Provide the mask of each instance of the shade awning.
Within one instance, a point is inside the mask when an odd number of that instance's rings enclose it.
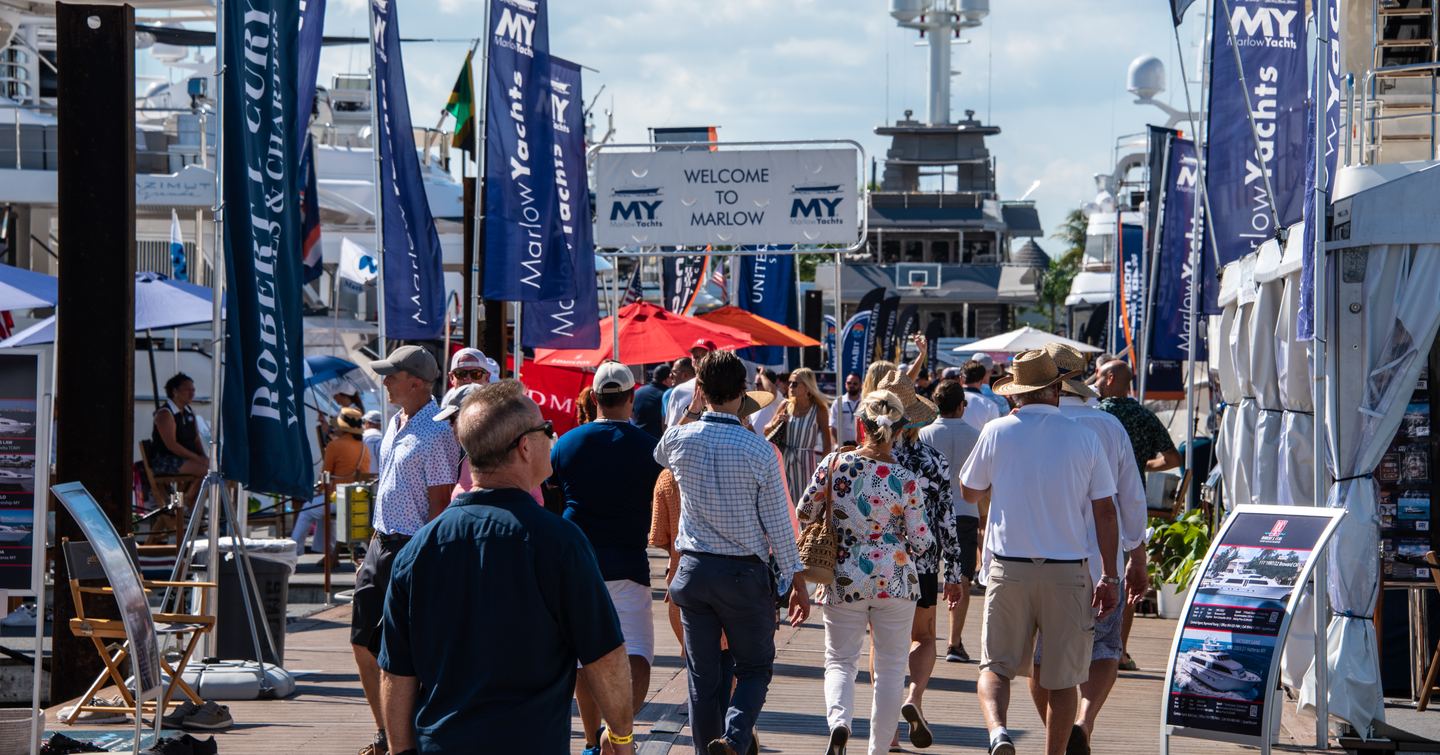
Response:
[[[819,346],[820,342],[798,331],[738,307],[726,306],[697,316],[697,319],[736,329],[747,333],[757,346],[808,347]]]
[[[1029,326],[1025,326],[1015,330],[955,347],[952,351],[964,353],[1015,353],[1043,348],[1050,343],[1057,343],[1071,347],[1083,353],[1099,353],[1101,349],[1085,343],[1062,337]]]

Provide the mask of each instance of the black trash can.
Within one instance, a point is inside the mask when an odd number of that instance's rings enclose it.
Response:
[[[249,560],[258,590],[261,611],[256,615],[258,640],[264,662],[283,666],[288,603],[288,582],[292,569],[288,563],[267,559],[264,553],[251,550]],[[257,660],[244,600],[251,592],[248,584],[242,589],[237,559],[231,556],[228,548],[222,548],[219,569],[219,594],[217,610],[216,647],[217,657],[224,660]],[[275,646],[273,654],[267,645],[263,629],[258,625],[259,620],[268,624]],[[250,611],[257,611],[253,596]]]

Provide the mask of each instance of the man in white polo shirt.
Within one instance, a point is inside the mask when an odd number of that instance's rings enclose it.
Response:
[[[1059,409],[1062,415],[1094,431],[1100,439],[1117,485],[1116,501],[1121,547],[1128,559],[1120,590],[1127,595],[1127,604],[1144,595],[1148,582],[1145,545],[1146,503],[1143,484],[1133,458],[1129,437],[1120,421],[1110,414],[1086,403],[1097,395],[1078,377],[1062,380]],[[1124,610],[1116,610],[1096,623],[1088,679],[1080,685],[1080,702],[1067,753],[1077,755],[1089,752],[1089,741],[1098,715],[1116,680],[1120,660],[1124,653],[1122,634]],[[1081,353],[1063,344],[1051,343],[1044,347],[1060,371],[1083,372],[1087,361]],[[1030,690],[1038,711],[1044,715],[1049,693],[1037,684],[1038,672],[1031,677]],[[1092,535],[1090,561],[1092,579],[1099,576],[1100,555],[1098,542]],[[1036,667],[1042,664],[1042,642],[1037,641]]]
[[[1118,532],[1114,503],[1115,486],[1103,446],[1095,432],[1059,414],[1059,382],[1075,373],[1061,373],[1048,353],[1036,350],[1017,355],[1011,376],[994,386],[996,393],[1014,400],[1017,410],[986,425],[960,476],[965,499],[976,504],[989,497],[990,507],[985,540],[988,561],[979,692],[993,755],[1014,755],[1015,748],[1006,728],[1011,679],[1032,669],[1034,636],[1038,629],[1046,636],[1046,659],[1039,671],[1039,685],[1049,692],[1046,716],[1046,753],[1060,755],[1066,751],[1077,709],[1076,686],[1088,679],[1095,620],[1109,615],[1118,603],[1116,559]],[[1099,581],[1093,581],[1088,564],[1092,529],[1098,541],[1102,565]]]

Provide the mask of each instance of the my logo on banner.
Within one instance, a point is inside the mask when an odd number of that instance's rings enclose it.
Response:
[[[486,89],[485,261],[483,297],[494,300],[532,302],[574,298],[577,291],[575,271],[559,217],[557,166],[554,157],[555,131],[552,110],[552,66],[548,48],[547,0],[498,0],[491,15],[498,18],[489,36],[489,65]],[[583,286],[594,287],[593,279],[580,281]]]
[[[224,77],[221,91],[227,113],[245,114],[224,120],[224,161],[238,169],[224,171],[223,199],[234,219],[225,224],[224,249],[228,290],[225,297],[228,323],[225,344],[221,465],[225,477],[258,492],[310,498],[314,477],[301,397],[304,378],[298,181],[293,169],[299,161],[291,134],[296,98],[297,4],[280,0],[251,0],[224,6],[225,65],[233,75]]]
[[[1301,219],[1305,161],[1304,146],[1307,79],[1303,0],[1230,0],[1231,14],[1216,13],[1212,32],[1210,104],[1206,170],[1211,225],[1221,266],[1241,257],[1276,234],[1275,218],[1284,226]],[[1204,256],[1207,312],[1216,313],[1215,259],[1210,253]],[[1249,92],[1242,88],[1236,62],[1237,48]],[[1267,173],[1277,196],[1268,195],[1265,177]],[[1253,134],[1250,124],[1252,116],[1256,127]]]
[[[524,307],[523,345],[540,348],[589,349],[600,346],[598,291],[595,281],[593,230],[590,212],[582,107],[573,103],[583,103],[579,65],[551,56],[551,108],[554,131],[554,158],[559,218],[576,280],[576,295],[570,298],[537,302]]]
[[[442,268],[442,252],[422,179],[412,131],[394,0],[371,0],[370,7],[374,52],[379,131],[377,142],[382,166],[379,190],[383,210],[382,227],[385,298],[385,332],[388,339],[427,340],[442,338],[445,324],[445,293]]]

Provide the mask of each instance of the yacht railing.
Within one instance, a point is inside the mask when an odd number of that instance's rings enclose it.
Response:
[[[1371,154],[1371,150],[1378,150],[1380,144],[1379,121],[1398,120],[1421,117],[1430,118],[1430,159],[1435,159],[1437,132],[1437,104],[1436,79],[1430,78],[1430,105],[1428,110],[1382,115],[1384,103],[1378,100],[1375,86],[1376,78],[1423,71],[1440,72],[1440,61],[1379,67],[1366,72],[1362,87],[1366,95],[1362,108],[1363,127],[1360,131],[1360,140],[1359,158],[1362,165],[1374,163],[1376,156]]]

